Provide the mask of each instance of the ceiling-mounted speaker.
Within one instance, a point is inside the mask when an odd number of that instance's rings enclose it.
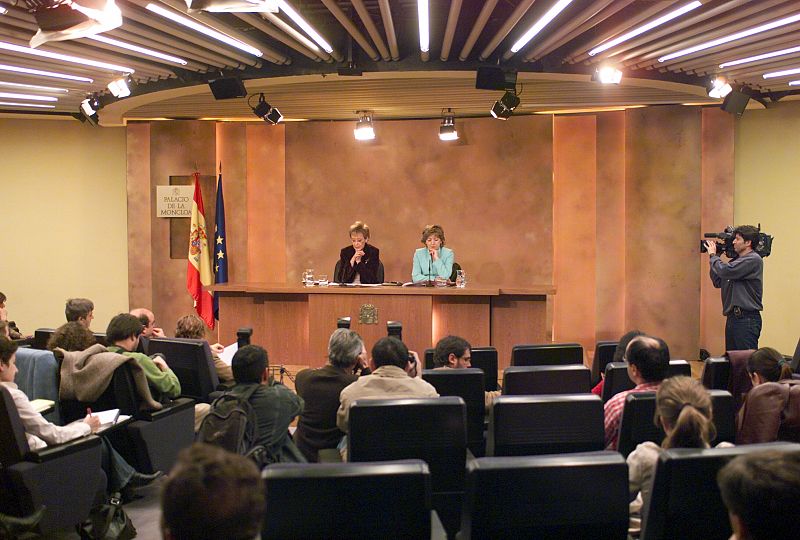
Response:
[[[481,67],[477,69],[476,85],[476,89],[495,90],[514,90],[516,86],[517,74],[515,71],[508,71],[498,67]]]
[[[242,81],[237,77],[229,77],[227,78],[222,78],[209,81],[209,86],[215,99],[219,100],[247,97],[247,91]]]
[[[745,109],[750,99],[750,95],[737,90],[733,90],[725,96],[723,103],[721,106],[722,110],[728,112],[737,116],[741,116]]]

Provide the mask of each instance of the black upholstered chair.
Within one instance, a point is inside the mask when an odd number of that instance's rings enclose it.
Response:
[[[424,360],[423,364],[425,370],[429,370],[434,369],[435,365],[434,366],[434,361],[435,349],[429,348],[424,350]]]
[[[704,386],[708,389],[727,390],[730,381],[731,365],[729,360],[723,357],[719,358],[710,357],[705,360],[701,379]]]
[[[28,348],[17,349],[16,358],[16,364],[18,371],[14,381],[20,390],[24,392],[31,400],[38,399],[44,399],[53,401],[55,405],[53,410],[44,415],[47,420],[59,425],[63,424],[59,403],[59,364],[51,351]]]
[[[634,384],[627,372],[627,362],[611,362],[606,366],[602,397],[604,403],[608,401],[613,396],[620,392],[634,388]]]
[[[427,464],[420,460],[372,463],[310,464],[277,464],[267,467],[263,472],[266,496],[266,515],[261,536],[264,540],[289,538],[314,540],[320,538],[447,538],[436,513],[432,511],[430,471]],[[360,501],[367,505],[363,511],[354,513],[341,506]]]
[[[615,452],[593,452],[555,456],[506,457],[480,458],[469,464],[467,474],[467,489],[459,539],[518,538],[575,539],[580,538],[625,540],[627,534],[628,520],[628,468],[622,456]]]
[[[160,353],[164,355],[169,366],[180,380],[182,396],[194,399],[200,402],[210,402],[209,394],[215,391],[220,384],[209,345],[205,340],[174,338],[151,338],[149,342],[149,354]]]
[[[41,531],[44,535],[72,527],[87,518],[98,493],[105,488],[106,479],[101,467],[101,440],[94,435],[32,452],[28,445],[24,428],[10,392],[4,386],[0,385],[0,470],[0,512],[17,516],[29,515],[44,505],[46,509],[40,524]]]
[[[485,409],[484,376],[482,370],[476,368],[454,369],[424,370],[421,377],[435,387],[440,396],[460,396],[466,404],[467,434],[468,447],[475,456],[482,456],[485,452],[484,427]]]
[[[732,395],[727,390],[710,390],[713,413],[713,419],[717,434],[715,439],[711,444],[713,447],[721,442],[727,442],[734,443],[736,432],[735,403]]]
[[[495,400],[490,411],[487,441],[487,456],[519,456],[594,451],[604,449],[604,428],[603,405],[600,398],[592,394],[564,394],[558,395],[524,396],[501,396]]]
[[[40,328],[35,330],[33,339],[32,348],[40,350],[47,350],[47,344],[52,335],[56,330],[52,328]]]
[[[449,534],[454,534],[457,529],[463,497],[465,468],[467,457],[466,405],[462,398],[453,396],[435,398],[389,399],[372,399],[356,400],[349,409],[348,459],[352,462],[383,461],[405,459],[422,459],[428,464],[431,474],[433,505]]]
[[[485,384],[484,389],[487,391],[496,391],[498,388],[497,380],[498,370],[498,357],[496,347],[474,347],[470,349],[471,353],[471,367],[483,370]],[[434,369],[434,355],[435,349],[425,349],[424,358],[424,363],[425,369]]]
[[[591,369],[592,371],[592,386],[598,384],[601,379],[601,374],[603,374],[605,370],[605,366],[612,361],[618,344],[618,341],[599,341],[596,345]]]
[[[126,363],[115,370],[108,388],[104,392],[95,402],[88,403],[75,400],[60,400],[62,415],[67,423],[85,417],[87,407],[99,411],[119,408],[121,414],[133,416],[133,421],[123,429],[115,430],[107,435],[114,447],[140,472],[169,471],[174,463],[180,450],[191,445],[194,440],[194,400],[187,398],[179,398],[164,404],[161,410],[146,411],[140,410],[140,403],[130,366]]]
[[[767,443],[725,448],[695,449],[673,449],[662,452],[655,469],[651,494],[643,507],[642,540],[683,539],[726,540],[732,535],[727,510],[721,498],[716,479],[719,469],[736,456],[768,449],[796,452],[800,452],[800,443]]]
[[[516,345],[512,348],[511,365],[516,366],[549,365],[583,364],[583,347],[577,343],[566,343],[562,344],[552,343],[546,344],[532,344]]]
[[[649,441],[661,444],[665,436],[664,430],[654,422],[656,406],[656,392],[638,392],[629,394],[626,398],[620,422],[618,445],[618,450],[625,458],[635,449],[638,444]]]
[[[690,364],[686,360],[680,359],[674,359],[670,361],[668,370],[667,377],[680,376],[685,376],[690,377],[692,376]]]
[[[503,381],[503,395],[509,395],[567,394],[590,392],[590,369],[582,365],[573,364],[571,365],[518,366],[510,366],[504,370]]]

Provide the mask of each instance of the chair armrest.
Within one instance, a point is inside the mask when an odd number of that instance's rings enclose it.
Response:
[[[178,413],[178,412],[189,408],[193,408],[196,403],[194,399],[188,398],[178,398],[168,403],[164,404],[162,410],[142,411],[136,415],[136,420],[150,421],[154,421],[158,419]]]
[[[37,463],[41,463],[79,452],[89,448],[101,445],[101,439],[95,435],[89,435],[62,444],[51,446],[38,450],[28,452],[25,457],[26,461]]]
[[[445,540],[448,538],[447,533],[436,511],[431,509],[431,540]]]

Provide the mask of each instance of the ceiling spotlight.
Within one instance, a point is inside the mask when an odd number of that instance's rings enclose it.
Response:
[[[731,85],[727,82],[725,78],[717,77],[711,80],[707,86],[707,92],[710,98],[722,99],[732,91]]]
[[[264,94],[260,92],[258,102],[255,107],[251,106],[253,113],[260,118],[269,123],[274,125],[280,122],[284,118],[277,108],[273,107],[268,103],[266,102]],[[252,94],[248,100],[248,106],[250,100],[253,96]]]
[[[359,119],[356,127],[354,130],[354,136],[356,140],[362,141],[375,139],[375,134],[372,121],[371,113],[365,111],[363,112],[359,112]]]
[[[622,77],[622,72],[618,69],[612,66],[601,66],[592,74],[592,81],[604,84],[620,84]]]
[[[514,92],[506,91],[504,95],[499,100],[495,102],[490,111],[493,117],[502,120],[507,120],[513,113],[513,112],[520,103],[520,99]]]
[[[450,141],[459,139],[458,133],[455,126],[454,119],[454,115],[451,108],[443,112],[443,117],[442,122],[439,128],[439,138],[443,141]]]
[[[122,98],[130,96],[131,92],[126,78],[120,78],[110,82],[107,87],[113,96],[117,98]]]
[[[96,113],[100,108],[99,100],[96,95],[91,97],[84,99],[81,103],[80,107],[82,112],[88,117],[96,114]]]

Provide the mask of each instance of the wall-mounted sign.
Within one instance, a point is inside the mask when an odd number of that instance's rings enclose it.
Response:
[[[190,185],[186,186],[182,185],[157,185],[157,217],[171,218],[180,217],[191,217],[194,192],[194,186]]]

